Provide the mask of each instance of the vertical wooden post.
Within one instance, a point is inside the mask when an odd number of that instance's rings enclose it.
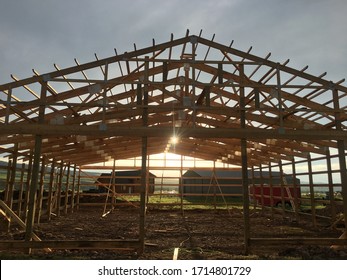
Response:
[[[253,209],[256,209],[257,203],[256,197],[255,194],[256,185],[255,180],[255,172],[254,167],[253,165],[251,170],[252,174],[252,193],[253,199],[252,197],[253,203]]]
[[[141,178],[140,201],[140,218],[139,239],[140,243],[139,254],[143,253],[144,249],[145,237],[145,226],[146,204],[146,185],[147,179],[146,181],[147,171],[147,135],[142,138],[141,167],[142,165],[141,172]],[[143,125],[145,128],[148,124],[148,78],[149,58],[150,57],[146,56],[145,61],[145,70],[144,87],[143,98],[142,107],[143,105],[142,122]]]
[[[9,200],[7,204],[12,210],[13,204],[13,193],[15,186],[16,175],[17,167],[18,148],[18,143],[17,142],[14,146],[13,158],[12,159],[11,174],[9,184],[9,196],[8,198]]]
[[[27,172],[26,184],[25,189],[26,187],[25,194],[24,209],[23,214],[23,218],[26,224],[27,220],[27,219],[29,200],[30,189],[31,179],[32,170],[33,158],[33,151],[31,151],[29,158],[29,160]]]
[[[8,124],[10,120],[9,119],[11,107],[12,92],[12,88],[10,87],[7,93],[6,111],[5,116],[5,124]]]
[[[56,207],[57,217],[61,216],[60,215],[61,197],[62,188],[62,184],[64,172],[64,164],[62,160],[61,160],[59,173],[58,182],[57,191],[56,189],[57,194],[57,198]]]
[[[12,164],[12,160],[9,160],[7,164],[7,173],[6,177],[5,192],[4,200],[6,204],[9,202],[10,193],[9,195],[10,187],[11,174]]]
[[[218,84],[221,84],[219,85],[223,84],[223,65],[222,63],[218,63],[218,69],[217,73],[218,77]],[[243,65],[242,66],[243,68]]]
[[[112,196],[111,203],[112,207],[111,208],[112,210],[115,209],[116,203],[116,175],[115,171],[116,165],[116,160],[115,157],[113,161],[112,176],[112,187],[111,185],[112,192]]]
[[[64,214],[67,215],[68,211],[68,205],[69,195],[70,173],[70,161],[67,165],[67,171],[65,187],[65,191],[64,206]]]
[[[52,210],[53,194],[53,190],[55,175],[55,160],[53,159],[52,161],[50,173],[49,188],[48,192],[47,213],[48,218],[49,222],[51,219]]]
[[[313,173],[312,166],[312,162],[310,153],[309,153],[307,158],[309,182],[310,196],[311,209],[312,221],[314,227],[316,227],[317,226],[316,217],[315,201],[314,192],[314,187],[313,176],[312,171]]]
[[[272,168],[272,164],[273,163],[269,162],[269,180],[270,196],[271,212],[271,218],[274,219],[274,199],[273,195],[274,197],[273,190],[273,179]]]
[[[295,220],[298,221],[300,220],[299,211],[300,202],[300,198],[298,197],[300,193],[300,186],[297,185],[296,168],[295,159],[293,156],[292,165],[292,176],[294,192],[294,196],[295,212]]]
[[[345,141],[343,140],[337,140],[338,155],[339,159],[340,173],[342,191],[343,205],[344,213],[345,227],[347,230],[347,176],[346,155],[346,151],[345,153],[346,148]],[[341,115],[339,111],[340,109],[338,90],[334,88],[333,89],[333,101],[335,112],[335,120],[336,130],[342,131],[342,126]]]
[[[279,128],[282,129],[283,129],[283,110],[282,97],[281,86],[281,82],[280,71],[278,67],[277,70],[277,97],[278,101],[279,119]]]
[[[279,165],[280,177],[280,189],[281,199],[282,213],[283,217],[285,214],[286,202],[284,196],[284,186],[285,188],[283,170],[282,162],[283,161],[279,160],[278,165]]]
[[[80,193],[81,187],[80,189],[81,177],[81,168],[79,167],[78,177],[77,188],[77,197],[76,201],[77,207],[77,212],[79,209],[80,197]]]
[[[11,208],[11,206],[13,198],[13,189],[11,192],[11,178],[13,163],[12,165],[12,160],[10,160],[8,161],[7,170],[6,182],[5,195],[4,200],[7,205]],[[8,233],[10,230],[11,219],[9,219],[6,225]]]
[[[41,169],[40,174],[39,185],[39,189],[37,203],[38,214],[37,217],[37,224],[41,223],[40,222],[41,215],[42,211],[43,201],[44,185],[45,167],[45,157],[42,157]]]
[[[150,203],[149,202],[149,189],[150,185],[149,174],[149,168],[148,168],[150,164],[150,159],[148,153],[147,155],[147,161],[146,176],[146,204]]]
[[[140,253],[142,253],[144,249],[145,235],[145,225],[146,205],[146,190],[145,192],[146,184],[146,176],[147,172],[146,171],[147,167],[146,162],[147,164],[147,137],[142,137],[142,159],[141,180],[140,201],[140,244],[141,248],[140,249]]]
[[[32,237],[34,221],[35,213],[35,204],[37,187],[38,183],[38,179],[40,164],[40,156],[41,152],[42,136],[38,134],[35,138],[35,144],[32,175],[31,179],[29,195],[28,214],[27,216],[26,229],[25,241],[31,241]],[[29,254],[31,252],[30,248],[29,250]]]
[[[259,169],[260,181],[261,179],[260,186],[260,198],[262,214],[264,214],[265,210],[264,205],[264,178],[262,170],[262,166],[260,163]]]
[[[183,173],[183,155],[181,155],[180,168],[180,175],[179,186],[180,202],[180,208],[182,215],[184,214],[183,199],[184,192],[182,179]]]
[[[35,213],[35,203],[38,180],[40,165],[41,150],[42,142],[42,135],[37,134],[35,137],[35,143],[34,154],[32,174],[31,179],[28,210],[28,214],[27,218],[26,227],[25,241],[31,241],[33,232],[34,221]],[[47,90],[47,82],[43,81],[41,85],[39,112],[38,123],[44,123],[45,107],[46,96]],[[29,248],[28,253],[32,252]]]
[[[330,150],[328,149],[327,148],[326,155],[327,171],[328,181],[329,195],[330,199],[331,215],[332,220],[333,222],[336,218],[336,208],[334,194],[333,183],[332,168]]]
[[[71,192],[71,213],[75,212],[74,211],[75,203],[75,195],[76,179],[76,171],[77,167],[75,163],[73,169],[72,183]]]
[[[242,173],[243,200],[244,224],[244,234],[245,250],[245,254],[248,254],[249,250],[250,228],[249,205],[249,197],[248,178],[247,145],[247,141],[245,138],[241,138],[240,145],[241,143],[241,151]],[[240,63],[239,67],[240,77],[240,103],[239,101],[240,109],[240,120],[241,128],[245,129],[246,127],[245,101],[245,91],[243,83],[244,81],[244,65]]]
[[[216,180],[215,165],[215,160],[213,163],[213,171],[211,181],[212,179],[213,185],[213,199],[214,211],[216,212],[217,209],[216,204],[217,203],[216,198]]]
[[[24,187],[24,183],[25,167],[25,163],[22,163],[20,179],[19,187],[20,186],[19,192],[18,203],[18,208],[17,212],[19,217],[21,217],[22,208],[24,200],[23,197]]]

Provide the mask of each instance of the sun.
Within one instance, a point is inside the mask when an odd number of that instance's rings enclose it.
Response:
[[[172,136],[170,140],[170,143],[174,145],[175,145],[179,142],[179,138],[176,136]]]

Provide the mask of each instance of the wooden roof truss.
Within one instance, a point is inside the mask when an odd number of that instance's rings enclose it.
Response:
[[[347,88],[341,84],[345,81],[332,82],[324,79],[325,73],[317,77],[306,73],[307,67],[297,70],[287,66],[289,61],[278,63],[270,60],[271,53],[263,58],[238,50],[199,36],[191,35],[187,33],[185,37],[160,44],[153,43],[150,47],[131,51],[101,59],[95,55],[95,61],[82,64],[75,59],[75,66],[64,68],[54,65],[55,71],[41,75],[35,69],[33,77],[22,79],[11,76],[14,81],[0,86],[0,145],[3,153],[11,153],[16,145],[21,156],[28,157],[35,144],[35,135],[42,135],[42,154],[51,159],[68,161],[80,165],[106,161],[112,158],[123,159],[141,155],[141,137],[148,136],[148,155],[171,151],[183,155],[236,164],[241,164],[240,138],[247,139],[247,149],[249,165],[255,165],[271,161],[290,160],[294,157],[306,158],[308,153],[326,154],[327,148],[337,148],[337,140],[347,140]],[[174,145],[169,141],[173,134],[180,136],[180,142]],[[240,123],[242,112],[245,118],[245,128]]]

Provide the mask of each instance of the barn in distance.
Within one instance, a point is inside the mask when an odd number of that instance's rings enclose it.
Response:
[[[242,197],[243,192],[242,181],[242,170],[198,170],[187,170],[182,176],[181,181],[182,188],[182,193],[185,197],[201,195],[215,194],[219,196],[232,197]],[[281,202],[281,185],[287,188],[286,189],[283,194],[285,202],[289,204],[301,196],[300,187],[300,180],[289,175],[283,174],[282,177],[280,172],[271,172],[249,171],[248,176],[253,179],[249,183],[250,198],[260,203],[261,199],[266,206],[278,206]],[[274,196],[272,203],[270,200],[270,192],[272,192]]]
[[[90,189],[89,192],[105,193],[112,189],[114,183],[116,193],[126,193],[130,194],[135,193],[140,193],[141,183],[141,170],[129,170],[125,171],[116,171],[114,178],[111,173],[102,173],[99,178],[95,182],[97,189]],[[148,176],[147,192],[151,194],[154,193],[155,174],[149,173]]]

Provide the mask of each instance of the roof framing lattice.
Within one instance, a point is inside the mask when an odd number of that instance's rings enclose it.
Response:
[[[175,145],[175,152],[183,155],[235,164],[241,164],[240,139],[247,139],[247,149],[249,165],[255,165],[270,161],[289,160],[295,157],[307,157],[307,153],[325,154],[328,148],[337,148],[337,140],[347,140],[347,88],[342,85],[343,81],[333,82],[324,79],[325,74],[316,76],[306,73],[307,67],[299,70],[288,67],[288,62],[278,63],[270,60],[270,54],[262,58],[204,38],[186,33],[185,37],[158,44],[146,48],[115,55],[83,64],[75,60],[75,66],[62,69],[55,65],[55,71],[41,75],[35,71],[33,77],[21,79],[12,76],[14,81],[0,86],[0,144],[2,153],[11,153],[16,148],[22,157],[28,157],[35,145],[35,135],[42,135],[42,153],[48,158],[67,161],[80,165],[106,161],[110,159],[124,159],[141,155],[141,137],[148,137],[148,154],[156,154],[173,149],[169,138],[174,134],[180,136],[180,142]]]

